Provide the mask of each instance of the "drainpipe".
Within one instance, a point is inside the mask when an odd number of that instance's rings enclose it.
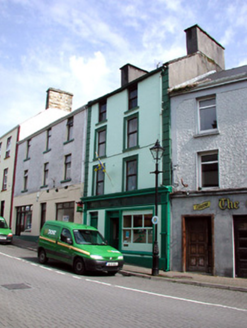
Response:
[[[10,211],[10,215],[9,226],[12,230],[12,218],[13,210],[14,192],[15,187],[16,171],[17,158],[18,150],[18,144],[20,132],[20,126],[18,126],[17,137],[15,151],[14,168],[13,176],[12,187],[11,198]],[[16,231],[15,232],[16,234]]]
[[[166,194],[166,219],[167,217],[166,223],[167,227],[167,245],[166,243],[167,255],[166,267],[165,271],[170,271],[170,226],[171,228],[170,219],[170,201],[169,196],[172,191],[172,187],[170,186],[168,186],[166,187],[168,192]]]

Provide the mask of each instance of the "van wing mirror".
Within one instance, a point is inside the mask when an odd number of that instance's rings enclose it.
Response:
[[[72,239],[69,237],[67,237],[67,243],[70,245],[74,244],[73,243]]]

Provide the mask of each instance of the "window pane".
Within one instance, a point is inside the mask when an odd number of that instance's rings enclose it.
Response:
[[[133,118],[135,119],[130,119],[128,122],[128,132],[130,133],[136,131],[137,131],[137,118]]]
[[[152,243],[153,241],[153,230],[151,229],[149,230],[148,231],[148,243]]]
[[[138,230],[133,230],[133,242],[136,243],[146,243],[146,229],[136,229]]]
[[[200,108],[205,107],[211,106],[215,106],[215,98],[210,98],[212,99],[208,99],[202,100],[199,102],[200,106]]]
[[[137,174],[136,173],[136,160],[132,161],[129,161],[127,164],[127,175]]]
[[[217,127],[216,112],[216,108],[214,107],[210,107],[212,108],[208,108],[202,109],[200,111],[200,129],[203,130],[216,129]]]
[[[123,230],[123,241],[126,242],[130,243],[131,241],[131,230],[125,230],[127,229]]]
[[[151,214],[147,214],[145,215],[144,216],[144,227],[152,227],[152,220],[151,222],[152,218],[152,215]]]
[[[123,226],[126,227],[131,227],[131,216],[129,215],[127,215],[123,217]]]
[[[128,142],[128,148],[134,147],[137,146],[137,133],[129,135]]]
[[[207,162],[218,161],[218,154],[208,154],[210,155],[205,155],[201,156],[201,160],[203,163]]]
[[[218,163],[214,163],[212,164],[206,164],[202,165],[202,187],[211,187],[218,186]]]
[[[135,190],[136,188],[136,176],[132,176],[128,178],[127,185],[127,191]]]
[[[133,223],[134,221],[134,227],[142,227],[143,226],[142,223],[142,215],[134,215],[133,219],[134,219]]]

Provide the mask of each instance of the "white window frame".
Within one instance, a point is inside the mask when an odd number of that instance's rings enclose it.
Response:
[[[133,231],[143,230],[142,229],[150,231],[153,240],[153,225],[149,224],[151,225],[149,227],[145,227],[144,224],[144,215],[149,215],[150,217],[150,222],[153,215],[153,211],[151,209],[149,210],[143,210],[123,211],[122,216],[123,217],[122,224],[122,250],[131,251],[137,251],[152,252],[152,249],[153,241],[149,243],[148,242],[144,243],[144,242],[140,243],[136,242],[133,241],[133,236],[134,238]],[[141,215],[142,217],[142,227],[134,227],[133,217],[136,215]],[[124,226],[124,217],[126,216],[131,216],[131,225],[130,227]],[[126,232],[131,231],[129,240],[128,241],[125,237],[124,239]],[[146,237],[147,239],[147,234]]]
[[[216,95],[210,95],[210,96],[199,98],[197,100],[197,104],[198,122],[198,133],[201,134],[206,134],[218,131],[218,126],[217,112]],[[213,127],[210,129],[206,129],[202,130],[201,127],[201,109],[208,109],[212,108],[215,107],[216,125],[217,125],[215,128]],[[208,100],[210,100],[213,99],[215,100],[215,104],[214,105],[206,106],[200,106],[200,102]]]
[[[198,188],[199,190],[204,189],[217,189],[220,187],[220,183],[219,166],[219,151],[217,150],[213,150],[211,151],[203,152],[199,152],[198,155]],[[208,164],[213,164],[217,163],[218,165],[218,186],[209,186],[203,187],[202,184],[202,165],[204,165],[201,160],[203,156],[212,155],[216,155],[217,153],[217,160],[211,161],[206,162],[205,165]]]

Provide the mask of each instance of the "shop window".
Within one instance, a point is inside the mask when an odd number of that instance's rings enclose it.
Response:
[[[123,214],[122,240],[123,244],[123,248],[128,247],[128,250],[136,250],[140,249],[141,250],[144,246],[143,250],[151,250],[151,246],[153,241],[153,231],[152,218],[152,214],[147,212],[142,213],[131,213]],[[145,248],[145,244],[147,245]]]
[[[204,153],[200,153],[199,156],[199,168],[200,172],[199,179],[199,189],[202,188],[219,187],[219,167],[218,156],[218,152],[216,151],[217,152]]]
[[[74,222],[74,208],[75,206],[74,202],[67,202],[63,203],[60,203],[56,204],[56,220],[59,221],[70,222]]]
[[[215,95],[214,97],[198,100],[199,116],[199,132],[203,132],[211,130],[215,130],[217,129],[217,125],[216,106],[216,100]]]
[[[22,233],[20,232],[30,233],[32,230],[32,205],[27,205],[25,206],[17,207],[17,211],[16,230],[16,235],[20,235]]]

